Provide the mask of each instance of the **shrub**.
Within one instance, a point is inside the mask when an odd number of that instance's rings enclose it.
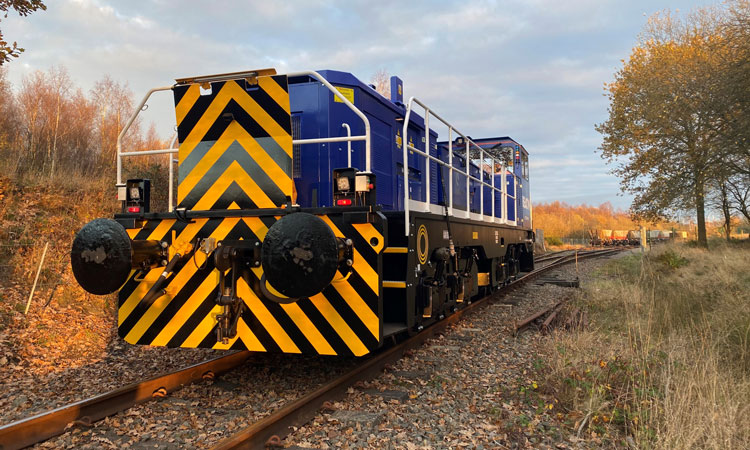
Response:
[[[672,269],[677,269],[688,264],[688,260],[683,257],[674,250],[672,249],[668,249],[657,256],[657,260],[665,264]]]

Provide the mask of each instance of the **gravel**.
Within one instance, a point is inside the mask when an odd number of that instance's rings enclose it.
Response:
[[[307,448],[572,448],[589,447],[587,442],[578,441],[556,417],[555,401],[539,383],[541,336],[532,329],[514,337],[512,331],[514,322],[569,295],[573,288],[530,284],[499,298],[398,362],[381,376],[350,389],[346,397],[286,438],[283,446]],[[345,372],[359,361],[355,358],[315,357],[258,354],[252,357],[245,365],[212,381],[199,382],[86,427],[77,426],[37,447],[54,448],[207,448]],[[42,411],[207,359],[219,353],[213,351],[135,347],[117,341],[105,358],[83,368],[50,375],[46,379],[29,380],[22,386],[6,384],[0,400],[0,416],[5,423]],[[579,275],[584,283],[602,259],[579,262]],[[558,278],[574,278],[575,267],[570,265],[554,272]]]
[[[285,446],[297,448],[471,448],[475,449],[514,448],[587,448],[597,444],[578,440],[558,418],[555,399],[540,384],[542,367],[539,350],[544,338],[532,328],[516,337],[512,335],[514,321],[519,320],[570,295],[574,288],[529,284],[495,301],[465,319],[441,336],[429,341],[409,358],[402,359],[388,372],[349,391],[345,399],[334,403],[334,412],[323,412],[285,439]],[[579,262],[577,274],[575,265],[569,265],[553,272],[556,278],[571,279],[578,275],[584,284],[600,263],[600,259]],[[360,421],[346,419],[353,416],[362,417]]]
[[[173,349],[130,345],[115,336],[104,355],[89,364],[78,367],[40,374],[26,368],[18,368],[0,379],[0,424],[5,424],[109,391],[136,382],[189,366],[223,354],[222,352],[202,349]]]
[[[256,354],[252,356],[244,365],[214,379],[191,384],[171,393],[166,397],[141,404],[95,423],[90,427],[75,426],[64,434],[37,446],[43,448],[205,448],[262,418],[306,393],[339,376],[354,365],[357,360],[353,358],[323,358],[287,355]]]

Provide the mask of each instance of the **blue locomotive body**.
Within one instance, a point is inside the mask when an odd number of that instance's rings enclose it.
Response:
[[[371,170],[377,180],[376,203],[387,211],[404,210],[403,143],[402,129],[406,108],[403,102],[403,85],[397,77],[392,78],[392,99],[387,99],[349,73],[329,70],[323,70],[318,72],[341,92],[360,110],[367,116],[371,127],[372,163]],[[289,83],[293,136],[295,140],[365,134],[364,125],[361,119],[321,83],[309,76],[290,78]],[[363,170],[365,166],[365,144],[361,141],[350,142],[301,144],[294,147],[293,175],[297,191],[297,203],[304,207],[320,207],[335,206],[333,198],[333,169],[352,167]],[[506,220],[528,230],[531,226],[530,187],[528,169],[528,154],[524,147],[509,137],[493,137],[473,140],[478,146],[487,150],[493,149],[509,154],[505,174],[482,171],[483,181],[499,188],[504,181],[508,194]],[[502,218],[502,199],[498,195],[493,201],[490,188],[465,175],[467,155],[463,148],[454,148],[452,162],[455,170],[452,179],[452,207],[459,211],[467,211],[467,188],[470,213]],[[409,199],[426,203],[426,159],[415,152],[410,152],[408,159]],[[449,169],[432,161],[430,165],[430,205],[443,205],[449,203],[447,184],[450,178]],[[425,126],[423,117],[411,113],[406,141],[423,152],[425,144]],[[439,142],[437,132],[430,130],[431,155],[449,163],[449,150],[447,142]],[[470,174],[477,179],[480,174],[479,161],[469,156]]]
[[[378,181],[377,203],[387,210],[403,209],[403,180],[397,175],[403,172],[401,149],[401,131],[405,111],[403,106],[390,101],[349,73],[328,70],[318,71],[368,117],[371,126],[372,170]],[[321,138],[347,135],[345,124],[349,126],[351,135],[361,135],[365,132],[362,120],[321,83],[309,77],[290,78],[289,84],[293,139]],[[349,164],[348,143],[335,143],[303,144],[295,147],[294,173],[299,205],[315,207],[333,206],[332,169],[348,167],[365,168],[365,142],[351,142],[351,164]],[[413,155],[409,160],[410,177],[409,185],[412,198],[424,199],[421,175],[424,171],[424,161]],[[414,117],[410,126],[409,138],[423,147],[424,125],[422,118]]]
[[[176,85],[155,89],[173,91],[179,148],[136,152],[118,152],[117,190],[123,212],[110,219],[96,219],[85,226],[72,242],[71,263],[78,283],[94,295],[119,291],[118,332],[126,342],[143,345],[210,348],[327,355],[365,355],[380,348],[388,340],[419,331],[534,267],[527,151],[509,136],[473,139],[460,132],[414,97],[404,100],[402,80],[391,77],[391,96],[387,99],[349,73],[329,70],[279,74],[273,69],[257,70],[178,79]],[[176,206],[170,182],[168,211],[150,211],[150,181],[141,179],[121,180],[122,157],[159,154],[178,155]]]

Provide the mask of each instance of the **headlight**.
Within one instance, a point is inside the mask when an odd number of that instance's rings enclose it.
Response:
[[[130,195],[131,199],[136,200],[140,199],[140,191],[138,187],[131,187],[130,190]]]
[[[350,187],[349,178],[345,177],[339,177],[337,180],[337,187],[339,191],[346,191],[350,190]]]

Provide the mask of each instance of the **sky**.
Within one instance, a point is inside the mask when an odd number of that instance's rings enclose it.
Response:
[[[710,0],[637,0],[375,1],[201,1],[133,0],[125,1],[85,0],[46,0],[47,8],[22,19],[12,12],[0,24],[7,41],[16,41],[27,51],[7,65],[9,80],[17,87],[29,72],[65,65],[76,85],[87,90],[107,73],[118,82],[126,82],[139,100],[151,87],[172,85],[174,78],[273,67],[279,72],[331,69],[350,72],[367,83],[379,69],[403,79],[405,98],[414,95],[466,134],[476,138],[509,135],[530,152],[532,202],[562,201],[572,204],[611,202],[616,208],[627,209],[632,198],[620,193],[619,182],[596,151],[602,139],[593,126],[606,120],[608,103],[603,89],[628,56],[649,16],[664,9],[685,11],[717,2]],[[171,135],[175,122],[171,95],[161,92],[151,101],[143,119],[154,121],[164,139]]]

